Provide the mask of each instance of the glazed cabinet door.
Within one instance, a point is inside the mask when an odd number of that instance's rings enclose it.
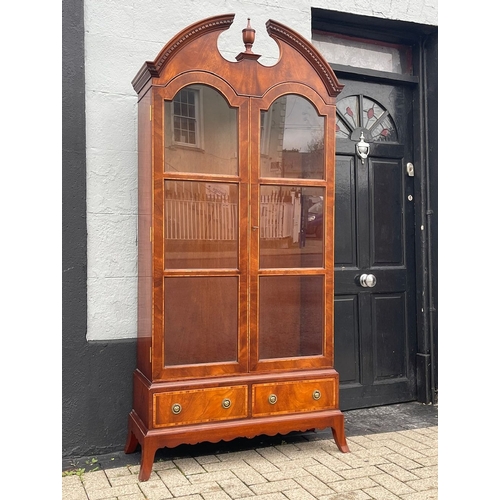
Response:
[[[233,91],[213,76],[209,82],[185,85],[182,78],[156,93],[157,112],[154,117],[156,128],[154,159],[155,169],[155,251],[155,280],[156,303],[164,306],[155,310],[155,334],[153,342],[153,374],[158,380],[168,377],[183,378],[247,372],[247,257],[246,232],[248,207],[247,154],[248,100],[236,97]]]
[[[252,102],[252,123],[259,123],[259,133],[252,134],[254,152],[251,180],[251,244],[250,275],[251,297],[250,305],[251,327],[251,367],[255,370],[297,369],[332,366],[332,352],[331,335],[332,330],[333,282],[332,266],[333,252],[333,168],[328,168],[324,147],[334,147],[330,138],[334,135],[327,128],[326,116],[330,112],[314,92],[304,88],[303,93],[289,92],[287,84],[276,88],[262,100]]]

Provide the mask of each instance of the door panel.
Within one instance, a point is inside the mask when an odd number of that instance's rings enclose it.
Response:
[[[402,87],[344,80],[345,88],[338,98],[338,112],[346,119],[338,120],[343,132],[337,135],[335,230],[335,365],[340,375],[340,405],[343,410],[415,400],[415,345],[416,341],[415,298],[413,178],[407,176],[405,165],[412,160],[411,128],[408,118],[411,114],[411,91]],[[362,131],[371,148],[368,158],[363,161],[354,152]],[[361,286],[361,274],[373,274],[377,281],[372,288]],[[385,125],[392,129],[385,133]]]
[[[215,86],[200,84],[159,89],[155,96],[156,109],[163,109],[163,115],[158,114],[165,126],[156,128],[155,143],[156,164],[161,167],[155,182],[155,222],[149,233],[155,244],[155,255],[164,257],[155,263],[156,269],[163,269],[153,292],[162,299],[163,307],[155,309],[155,327],[163,333],[155,335],[151,356],[156,369],[154,375],[157,379],[198,377],[246,372],[248,368],[247,350],[241,347],[246,345],[248,336],[248,258],[246,251],[248,236],[248,167],[243,160],[248,148],[248,102],[234,94],[231,89],[214,80]],[[163,238],[153,237],[162,233]]]
[[[335,262],[336,266],[354,267],[357,263],[356,234],[356,184],[354,158],[350,157],[337,156],[336,161],[336,182],[335,205],[336,234],[335,243]]]
[[[259,281],[260,298],[259,349],[260,359],[283,358],[306,356],[317,356],[323,354],[324,318],[324,280],[322,276],[262,276]]]
[[[172,277],[165,278],[165,311],[165,365],[170,366],[207,363],[237,362],[237,337],[234,333],[238,331],[238,278],[234,276]]]
[[[336,364],[335,364],[337,371],[341,374],[341,378],[344,385],[351,384],[359,384],[361,379],[360,368],[360,351],[358,305],[358,295],[345,295],[341,297],[337,296],[335,300],[335,331],[343,333],[340,335],[336,335],[335,344],[335,353],[341,353],[341,355],[335,355]]]
[[[371,257],[370,262],[371,266],[386,266],[403,265],[404,251],[403,197],[402,172],[401,162],[397,160],[377,160],[369,161],[370,189],[371,211],[373,215],[371,219]]]
[[[250,271],[250,330],[258,332],[257,341],[252,340],[249,347],[251,370],[260,371],[331,367],[333,363],[332,343],[327,341],[327,332],[332,332],[333,284],[333,200],[334,182],[333,169],[327,169],[327,151],[333,151],[333,138],[325,124],[334,119],[334,109],[327,107],[317,95],[307,92],[307,98],[289,93],[278,86],[263,99],[252,99],[251,116],[260,118],[260,134],[250,134],[253,139],[252,151],[258,152],[258,161],[251,170]]]
[[[377,381],[404,377],[406,373],[406,357],[402,354],[407,352],[405,338],[401,333],[406,330],[406,313],[405,308],[406,298],[404,293],[399,294],[373,294],[372,301],[374,341],[374,380]]]

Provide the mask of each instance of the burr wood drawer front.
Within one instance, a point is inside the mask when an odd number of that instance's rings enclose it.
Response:
[[[274,383],[256,384],[252,386],[252,416],[263,416],[277,414],[303,412],[331,409],[335,409],[337,404],[336,398],[337,390],[336,388],[337,378],[326,379],[282,382],[278,383]]]
[[[153,424],[155,428],[235,419],[248,417],[248,406],[247,385],[236,386],[221,387],[157,393],[153,394]]]

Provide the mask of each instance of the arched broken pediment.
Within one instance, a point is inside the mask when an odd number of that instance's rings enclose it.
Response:
[[[328,64],[313,45],[301,35],[280,23],[270,19],[266,24],[267,34],[278,43],[280,56],[276,64],[269,66],[262,65],[258,60],[260,55],[252,53],[253,38],[255,31],[250,26],[250,19],[248,26],[242,30],[245,51],[239,53],[234,62],[226,60],[220,53],[217,44],[220,33],[230,28],[234,19],[234,13],[212,17],[190,25],[168,42],[153,61],[147,61],[131,83],[138,94],[147,86],[166,86],[171,79],[184,72],[201,70],[217,74],[231,83],[236,93],[243,95],[256,95],[261,96],[278,81],[285,82],[306,82],[320,94],[325,94],[326,102],[337,95],[343,87]],[[241,69],[239,77],[235,70],[239,64]]]

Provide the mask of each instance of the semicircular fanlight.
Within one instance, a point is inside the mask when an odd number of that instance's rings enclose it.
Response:
[[[340,99],[337,103],[336,130],[337,138],[346,138],[350,139],[353,131],[360,128],[364,129],[369,132],[370,138],[370,142],[398,142],[397,130],[393,119],[387,109],[372,99],[362,95],[354,95]]]

